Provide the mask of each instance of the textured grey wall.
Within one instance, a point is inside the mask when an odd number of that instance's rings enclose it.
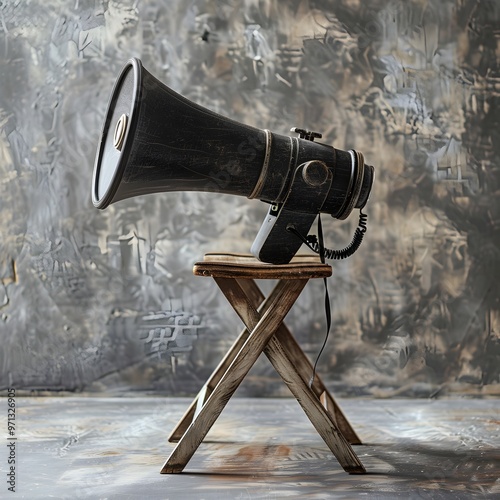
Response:
[[[90,186],[93,158],[109,93],[119,70],[130,56],[140,57],[147,69],[175,90],[202,105],[251,125],[285,134],[293,125],[323,132],[324,141],[343,149],[358,148],[378,171],[369,210],[369,233],[360,251],[348,261],[335,264],[331,287],[335,331],[318,369],[325,379],[344,393],[432,395],[450,390],[498,394],[500,365],[500,292],[496,277],[500,270],[500,206],[499,197],[500,3],[493,1],[274,1],[270,0],[182,1],[45,1],[0,2],[0,280],[0,385],[4,387],[106,391],[158,390],[177,395],[197,390],[235,337],[240,324],[210,280],[192,277],[191,265],[207,251],[247,251],[267,208],[261,202],[206,193],[175,193],[126,200],[101,213],[90,205]],[[310,356],[316,355],[325,333],[321,282],[310,284],[287,321]],[[252,371],[252,383],[243,386],[247,394],[266,395],[287,391],[264,361]],[[345,246],[357,224],[356,215],[343,223],[329,219],[326,224],[328,246]]]

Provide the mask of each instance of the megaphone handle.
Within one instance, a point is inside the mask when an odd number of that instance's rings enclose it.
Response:
[[[284,264],[289,263],[302,245],[302,241],[287,230],[288,226],[292,224],[300,230],[302,234],[308,234],[317,214],[313,213],[302,213],[293,211],[273,205],[269,209],[262,225],[251,247],[251,253],[261,261],[273,264]]]

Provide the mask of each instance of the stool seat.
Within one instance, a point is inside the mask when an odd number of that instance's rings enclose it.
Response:
[[[319,257],[315,255],[303,255],[295,256],[290,263],[277,265],[260,262],[260,261],[251,255],[247,254],[229,253],[206,253],[203,261],[194,264],[193,272],[196,276],[229,278],[274,279],[307,279],[328,277],[332,275],[332,269],[330,265],[321,263]]]
[[[288,312],[299,296],[309,279],[329,277],[332,273],[331,266],[321,263],[318,257],[313,255],[299,255],[288,264],[278,265],[262,263],[251,255],[230,253],[207,253],[202,261],[195,263],[193,271],[196,276],[212,277],[245,326],[169,436],[169,441],[178,443],[161,469],[161,473],[181,473],[260,354],[264,353],[299,403],[315,428],[346,472],[360,475],[366,470],[350,445],[362,443],[337,404],[317,374],[312,378],[313,366],[283,321]],[[278,281],[269,296],[265,297],[255,281],[257,279],[273,279]]]

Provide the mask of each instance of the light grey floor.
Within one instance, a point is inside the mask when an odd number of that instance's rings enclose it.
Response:
[[[500,406],[498,400],[459,399],[434,401],[424,400],[338,400],[365,445],[354,447],[369,472],[363,476],[345,474],[294,399],[232,399],[182,474],[160,475],[160,468],[174,445],[167,442],[167,436],[188,405],[189,400],[154,397],[103,398],[75,397],[22,398],[16,397],[16,493],[9,492],[6,476],[8,446],[2,444],[0,498],[137,499],[255,499],[298,498],[311,499],[464,498],[479,497],[500,498]],[[7,402],[3,397],[0,401],[4,439],[7,444]]]

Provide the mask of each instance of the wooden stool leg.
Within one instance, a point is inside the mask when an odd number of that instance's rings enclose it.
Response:
[[[226,371],[237,355],[241,348],[249,337],[250,333],[246,327],[238,337],[224,357],[211,375],[189,407],[168,438],[169,442],[178,442],[193,420],[195,416],[200,410],[206,400],[219,382]]]
[[[264,351],[270,360],[273,366],[280,375],[300,404],[316,429],[346,472],[353,473],[365,473],[364,467],[346,439],[335,423],[331,415],[321,403],[318,397],[307,385],[303,377],[288,357],[283,346],[275,334],[270,340]],[[260,313],[250,304],[247,296],[238,283],[238,288],[232,287],[229,298],[235,310],[249,330],[254,328],[261,318]]]
[[[356,445],[363,444],[338,405],[317,374],[312,385],[312,390],[320,400],[325,408],[330,414],[344,436],[350,444]],[[287,357],[306,383],[308,384],[313,371],[313,366],[285,324],[282,323],[275,334],[281,345],[281,347]],[[252,304],[253,307],[263,313],[259,307],[264,297],[257,285],[253,280],[238,280],[238,283]]]
[[[331,394],[325,386],[317,374],[311,388],[312,389],[341,431],[344,436],[350,444],[357,445],[363,444],[360,439]],[[309,385],[310,376],[312,375],[313,367],[309,360],[289,331],[280,330],[276,333],[276,337],[279,341],[285,354],[295,367],[305,382]]]
[[[279,373],[303,409],[318,432],[346,472],[353,474],[361,474],[366,472],[364,467],[349,443],[333,421],[330,415],[317,397],[310,389],[304,381],[302,377],[290,362],[282,348],[281,343],[274,336],[265,349],[265,353],[278,373]]]
[[[262,316],[235,358],[225,372],[197,415],[186,430],[161,470],[162,473],[177,473],[182,471],[224,408],[226,404],[251,368],[301,292],[308,280],[303,279],[299,280],[281,280],[272,292],[269,309]],[[232,289],[236,287],[241,290],[233,279],[218,278],[217,282],[227,297],[233,297]],[[238,300],[240,295],[234,294],[234,300]]]
[[[250,334],[247,328],[244,328],[231,347],[209,378],[175,427],[172,431],[168,438],[168,442],[178,442],[193,420],[193,419],[208,397],[238,353]],[[241,280],[244,281],[251,281],[254,286],[248,289],[247,296],[254,307],[257,308],[264,302],[265,297],[253,280]]]

